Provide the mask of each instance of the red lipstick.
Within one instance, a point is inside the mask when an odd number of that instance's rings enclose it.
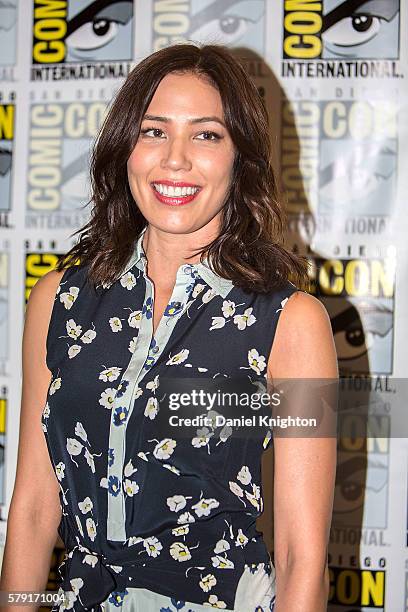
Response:
[[[161,181],[155,181],[155,183],[159,183],[164,185],[176,187],[198,187],[198,191],[193,194],[184,196],[168,196],[161,194],[154,188],[154,182],[151,183],[151,186],[155,196],[160,202],[172,206],[179,206],[187,204],[195,199],[201,190],[199,186],[194,184],[181,181],[159,180]]]

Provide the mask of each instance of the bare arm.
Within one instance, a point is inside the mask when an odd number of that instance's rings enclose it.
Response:
[[[329,577],[327,563],[327,549],[333,504],[336,464],[336,437],[280,437],[274,439],[274,556],[276,572],[276,591],[275,612],[326,612],[329,589]],[[268,365],[268,375],[269,379],[299,378],[338,379],[337,359],[329,317],[323,305],[313,296],[299,292],[290,297],[281,313]]]
[[[48,580],[52,552],[57,538],[57,529],[61,517],[58,482],[52,467],[41,423],[41,414],[46,402],[46,395],[51,378],[51,374],[46,365],[46,340],[52,308],[58,285],[62,276],[62,272],[51,271],[38,281],[31,292],[26,312],[22,351],[23,376],[16,478],[8,517],[6,542],[2,566],[0,589],[4,591],[44,591]],[[8,606],[1,609],[12,612],[37,610],[38,606]]]

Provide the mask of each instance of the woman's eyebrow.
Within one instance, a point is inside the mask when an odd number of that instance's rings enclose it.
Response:
[[[205,116],[203,117],[193,118],[188,121],[189,124],[193,124],[211,122],[216,122],[225,127],[226,127],[223,121],[219,117],[215,116]],[[143,116],[143,120],[160,121],[160,122],[169,123],[171,122],[171,119],[167,117],[147,114]]]

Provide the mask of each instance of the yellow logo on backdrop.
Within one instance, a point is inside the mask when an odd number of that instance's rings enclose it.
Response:
[[[0,398],[0,435],[4,435],[6,432],[6,420],[7,404],[7,400],[4,398]]]
[[[386,297],[390,298],[394,295],[395,261],[371,259],[367,260],[359,259],[344,260],[336,259],[324,260],[314,259],[310,261],[311,293],[317,293],[324,296],[377,297]]]
[[[34,0],[34,7],[33,46],[33,62],[37,64],[61,63],[65,59],[66,51],[65,38],[67,31],[67,1],[57,0]]]
[[[32,289],[39,279],[56,266],[60,254],[52,253],[28,253],[26,256],[26,271],[25,294],[26,302],[28,299]]]
[[[4,105],[0,105],[0,140],[13,140],[14,134],[14,104],[6,104]]]
[[[284,38],[283,42],[284,58],[312,59],[320,56],[322,49],[321,33],[322,25],[322,2],[317,2],[314,0],[285,0],[284,9]]]
[[[364,569],[364,570],[355,569],[333,568],[329,568],[330,582],[329,600],[331,604],[349,605],[368,606],[372,608],[382,608],[384,604],[385,576],[385,572],[381,570],[376,571]]]

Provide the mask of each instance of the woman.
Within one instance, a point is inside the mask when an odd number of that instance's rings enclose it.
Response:
[[[68,552],[60,570],[65,598],[60,609],[186,610],[197,611],[213,607],[225,610],[291,612],[325,611],[328,593],[327,544],[334,488],[335,438],[275,438],[274,567],[255,523],[262,512],[260,458],[269,441],[268,434],[236,440],[230,431],[212,425],[198,429],[192,438],[180,432],[163,436],[159,427],[166,378],[182,386],[187,378],[203,385],[229,379],[337,378],[337,365],[329,318],[321,303],[288,281],[289,274],[300,284],[306,277],[306,262],[286,251],[281,243],[283,225],[270,162],[267,113],[256,89],[237,60],[223,46],[179,44],[154,53],[136,66],[119,92],[107,116],[94,149],[92,161],[93,212],[90,222],[81,230],[79,243],[32,290],[27,310],[23,347],[24,371],[20,443],[17,477],[10,511],[1,589],[43,590],[57,528]]]

